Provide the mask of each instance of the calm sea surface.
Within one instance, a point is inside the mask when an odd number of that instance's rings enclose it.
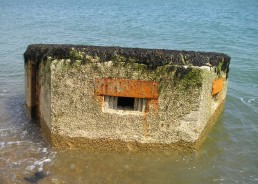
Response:
[[[258,0],[252,0],[149,0],[54,0],[0,0],[0,183],[94,183],[231,183],[258,183]],[[59,43],[137,47],[224,52],[232,57],[230,69],[228,93],[224,112],[208,136],[201,149],[191,154],[166,153],[154,154],[146,153],[142,154],[130,153],[123,154],[113,153],[96,153],[79,150],[56,150],[50,147],[48,143],[43,140],[40,130],[29,117],[24,106],[24,78],[23,55],[28,45],[34,43]]]

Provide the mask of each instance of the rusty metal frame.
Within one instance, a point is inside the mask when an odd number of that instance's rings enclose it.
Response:
[[[124,79],[106,78],[97,78],[99,79],[95,79],[95,94],[98,95],[125,97],[142,98],[149,99],[158,99],[158,82],[151,81],[135,80]]]

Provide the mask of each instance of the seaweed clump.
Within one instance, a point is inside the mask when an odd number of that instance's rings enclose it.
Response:
[[[183,51],[172,50],[158,49],[129,48],[117,47],[88,46],[80,45],[62,45],[40,44],[36,44],[32,45],[29,45],[24,55],[25,61],[31,60],[37,63],[45,60],[49,57],[56,59],[70,59],[74,60],[78,59],[87,60],[86,55],[94,58],[98,58],[98,62],[101,62],[113,60],[121,60],[126,63],[135,62],[135,63],[147,65],[148,69],[155,69],[160,66],[163,66],[169,64],[173,65],[204,66],[216,66],[223,61],[222,70],[228,72],[228,69],[230,61],[230,57],[225,54],[221,53],[207,52]]]

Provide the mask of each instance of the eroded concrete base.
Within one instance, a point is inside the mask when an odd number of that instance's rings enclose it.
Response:
[[[44,134],[45,139],[50,142],[51,145],[57,148],[82,149],[82,148],[89,151],[108,151],[125,152],[129,151],[136,152],[148,151],[153,152],[158,152],[170,150],[184,151],[191,152],[197,149],[199,149],[202,144],[210,131],[220,116],[224,108],[225,99],[219,106],[213,114],[204,129],[204,130],[196,142],[179,141],[176,143],[169,144],[157,143],[139,143],[135,141],[131,141],[127,142],[119,140],[101,138],[103,139],[91,139],[83,137],[76,137],[62,136],[58,134],[52,133],[48,127],[43,119],[40,120],[40,125]]]

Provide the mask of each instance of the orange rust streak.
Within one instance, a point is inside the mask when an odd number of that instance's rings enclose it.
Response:
[[[33,106],[35,102],[35,89],[33,85],[34,85],[35,75],[35,64],[34,66],[31,62],[30,65],[30,91],[31,89],[30,93],[31,99],[30,98],[31,102],[30,101],[31,105],[32,106]]]
[[[40,117],[41,116],[40,105],[40,101],[41,103],[40,98],[41,86],[40,82],[41,84],[41,78],[39,73],[40,69],[40,65],[39,64],[38,69],[37,77],[36,86],[37,84],[36,89],[37,87],[36,91],[37,95],[36,93],[37,97],[37,116]]]
[[[212,95],[214,95],[220,92],[221,92],[221,91],[223,87],[223,78],[218,78],[220,79],[217,79],[213,81],[212,90]]]
[[[149,102],[152,104],[152,107],[155,111],[154,110],[155,114],[158,114],[159,104],[158,100],[154,99],[153,99]]]
[[[102,78],[100,79],[96,79],[95,82],[95,91],[96,95],[104,95],[111,96],[141,98],[154,99],[158,99],[158,84],[157,82],[149,81],[138,80],[118,79]]]
[[[149,102],[152,100],[148,100],[144,114],[144,122],[143,120],[144,124],[143,122],[144,131],[144,135],[145,137],[149,136],[149,126],[147,118],[149,107]]]

